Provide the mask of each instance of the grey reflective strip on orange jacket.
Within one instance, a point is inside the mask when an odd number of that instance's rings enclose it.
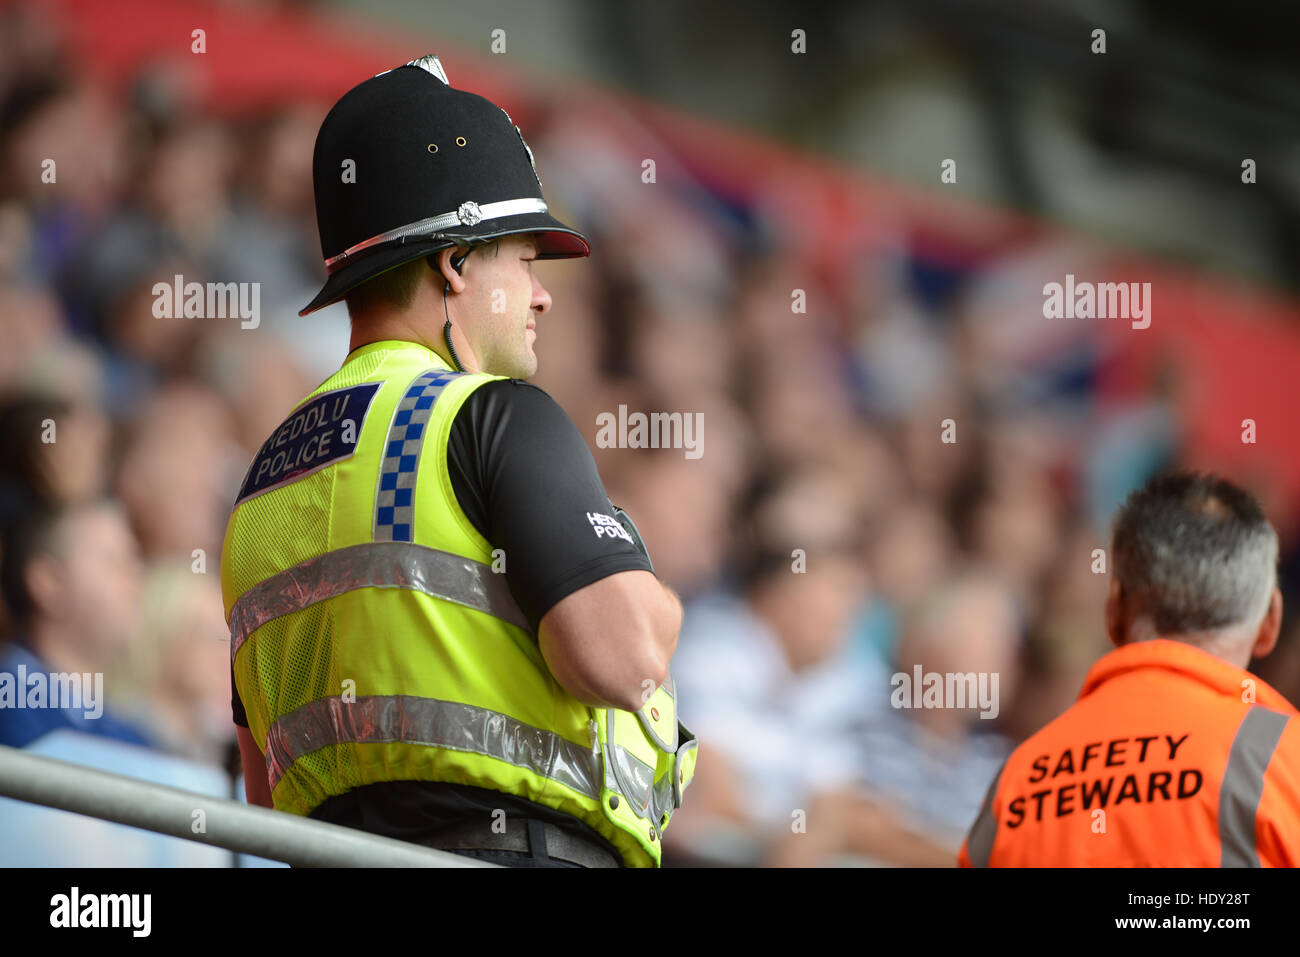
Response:
[[[512,598],[504,575],[494,574],[488,565],[447,552],[407,542],[375,542],[346,547],[312,558],[267,579],[245,592],[236,602],[231,611],[231,661],[250,634],[269,621],[353,590],[371,587],[409,589],[480,610],[530,632],[527,620]]]
[[[997,822],[993,808],[993,804],[1002,772],[1005,768],[1005,761],[995,776],[986,793],[980,812],[969,833],[967,840],[967,851],[973,867],[981,868],[988,867],[996,835]]]
[[[1256,840],[1256,817],[1264,786],[1265,772],[1289,718],[1284,714],[1256,705],[1249,710],[1240,725],[1231,748],[1219,794],[1219,833],[1222,867],[1260,867]]]
[[[596,801],[600,796],[600,763],[595,751],[572,742],[556,733],[540,729],[499,713],[463,703],[405,695],[361,697],[351,704],[336,697],[315,700],[275,720],[268,733],[265,752],[270,784],[273,789],[295,761],[326,746],[343,743],[405,743],[480,754],[506,762],[568,787]]]

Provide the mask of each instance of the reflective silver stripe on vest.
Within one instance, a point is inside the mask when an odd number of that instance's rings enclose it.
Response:
[[[455,554],[406,542],[377,542],[345,547],[305,561],[253,586],[237,600],[231,611],[231,648],[232,662],[248,636],[267,622],[353,590],[372,587],[408,589],[480,610],[532,633],[527,621],[512,598],[504,576],[493,573],[489,566]]]
[[[655,769],[624,748],[615,744],[615,709],[609,709],[606,714],[608,746],[606,750],[612,757],[605,763],[605,783],[607,787],[623,796],[637,816],[649,821],[655,828],[657,834],[661,833],[662,817],[673,808],[672,777],[666,774],[656,785],[654,778]]]
[[[620,746],[615,746],[611,744],[608,749],[614,755],[607,768],[607,786],[627,799],[639,816],[650,819],[654,769]]]
[[[600,800],[600,763],[595,751],[574,743],[553,732],[540,729],[494,711],[462,703],[405,695],[359,697],[353,704],[336,697],[315,700],[277,719],[268,732],[265,753],[270,784],[273,789],[295,761],[324,747],[342,743],[405,743],[479,754],[506,762],[567,786],[589,798]]]
[[[681,808],[684,792],[689,783],[684,780],[684,766],[688,753],[697,748],[698,742],[695,735],[678,718],[678,731],[677,736],[680,743],[675,754],[670,774],[671,797],[674,808]]]
[[[1001,776],[1005,767],[1005,761],[998,771],[988,789],[978,816],[967,837],[967,851],[973,867],[980,868],[988,868],[996,833],[997,823],[993,808],[994,799]]]
[[[1219,794],[1219,833],[1222,867],[1260,867],[1256,840],[1256,817],[1264,786],[1265,771],[1289,719],[1287,715],[1256,705],[1248,711],[1239,728],[1231,748]]]
[[[669,817],[675,809],[672,768],[654,786],[652,801],[655,816],[654,823],[661,835],[666,823],[665,818]]]

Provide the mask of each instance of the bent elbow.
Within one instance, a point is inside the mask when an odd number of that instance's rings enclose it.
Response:
[[[634,675],[635,687],[633,696],[625,701],[622,707],[626,710],[639,710],[668,678],[670,662],[676,643],[676,628],[670,632],[658,631],[650,631],[641,638],[642,654]]]
[[[645,676],[642,680],[639,690],[639,702],[644,703],[654,691],[666,681],[669,671],[670,654],[653,654],[645,663]]]

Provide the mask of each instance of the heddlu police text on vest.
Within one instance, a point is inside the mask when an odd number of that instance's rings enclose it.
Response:
[[[1018,828],[1030,816],[1040,822],[1045,814],[1063,817],[1079,811],[1118,806],[1126,801],[1137,803],[1187,799],[1198,793],[1203,783],[1203,773],[1196,768],[1119,772],[1082,781],[1076,779],[1076,775],[1112,768],[1175,760],[1178,752],[1189,737],[1188,732],[1179,735],[1157,734],[1122,738],[1066,749],[1058,755],[1042,754],[1033,760],[1029,785],[1047,781],[1047,787],[1014,797],[1008,804],[1007,828]],[[1069,776],[1062,783],[1055,780],[1062,775]]]
[[[265,443],[251,467],[239,496],[240,501],[352,455],[355,450],[364,418],[379,387],[379,383],[366,383],[361,385],[323,393],[301,406]]]

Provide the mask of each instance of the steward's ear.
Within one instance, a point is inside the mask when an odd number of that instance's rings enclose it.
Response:
[[[1123,645],[1127,637],[1125,627],[1122,590],[1117,579],[1112,577],[1109,586],[1105,609],[1106,628],[1108,636],[1114,645],[1118,647]]]
[[[1280,590],[1275,587],[1271,596],[1269,607],[1259,627],[1252,650],[1252,657],[1259,658],[1265,657],[1273,651],[1279,639],[1282,615],[1282,596]]]

